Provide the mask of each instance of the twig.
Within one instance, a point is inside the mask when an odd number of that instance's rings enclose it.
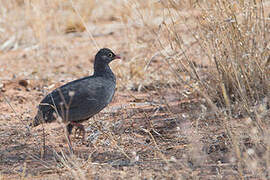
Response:
[[[3,97],[5,101],[10,107],[17,118],[18,119],[19,119],[26,128],[28,130],[28,134],[29,132],[31,135],[31,133],[30,129],[28,125],[24,123],[20,116],[19,116],[9,101],[4,94],[0,91],[0,92]]]
[[[78,10],[75,6],[73,0],[70,0],[70,2],[72,6],[72,7],[75,11],[78,16],[86,29],[87,32],[90,38],[94,44],[97,50],[100,49],[99,46],[94,38],[93,34],[91,33],[89,29],[84,20],[80,14]]]

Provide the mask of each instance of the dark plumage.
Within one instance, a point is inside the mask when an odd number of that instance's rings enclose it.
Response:
[[[120,57],[116,55],[109,49],[103,48],[96,54],[94,62],[94,74],[91,76],[85,77],[68,83],[56,89],[47,95],[41,102],[38,107],[38,111],[35,117],[32,125],[37,126],[43,122],[47,122],[46,123],[55,121],[58,115],[62,118],[63,122],[66,124],[67,128],[68,135],[71,133],[73,126],[77,126],[81,130],[84,132],[84,127],[80,123],[90,118],[99,112],[108,105],[111,101],[113,97],[115,92],[116,80],[114,75],[109,66],[109,64],[112,60],[120,58]]]

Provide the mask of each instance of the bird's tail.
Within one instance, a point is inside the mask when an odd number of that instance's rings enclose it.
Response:
[[[53,109],[50,109],[44,112],[40,109],[39,109],[36,116],[35,116],[33,120],[30,124],[30,126],[35,127],[43,123],[49,123],[55,121],[57,118],[57,116]]]
[[[30,124],[30,126],[35,127],[39,125],[44,122],[43,117],[43,115],[41,111],[39,109],[37,113],[37,114],[34,118],[33,120]]]

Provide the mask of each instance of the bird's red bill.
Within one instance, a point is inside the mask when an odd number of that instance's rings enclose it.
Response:
[[[121,59],[120,55],[116,55],[115,58],[116,59]]]

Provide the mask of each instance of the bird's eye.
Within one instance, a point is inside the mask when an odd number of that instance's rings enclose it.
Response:
[[[114,54],[110,53],[109,52],[108,57],[113,57],[113,55]]]

